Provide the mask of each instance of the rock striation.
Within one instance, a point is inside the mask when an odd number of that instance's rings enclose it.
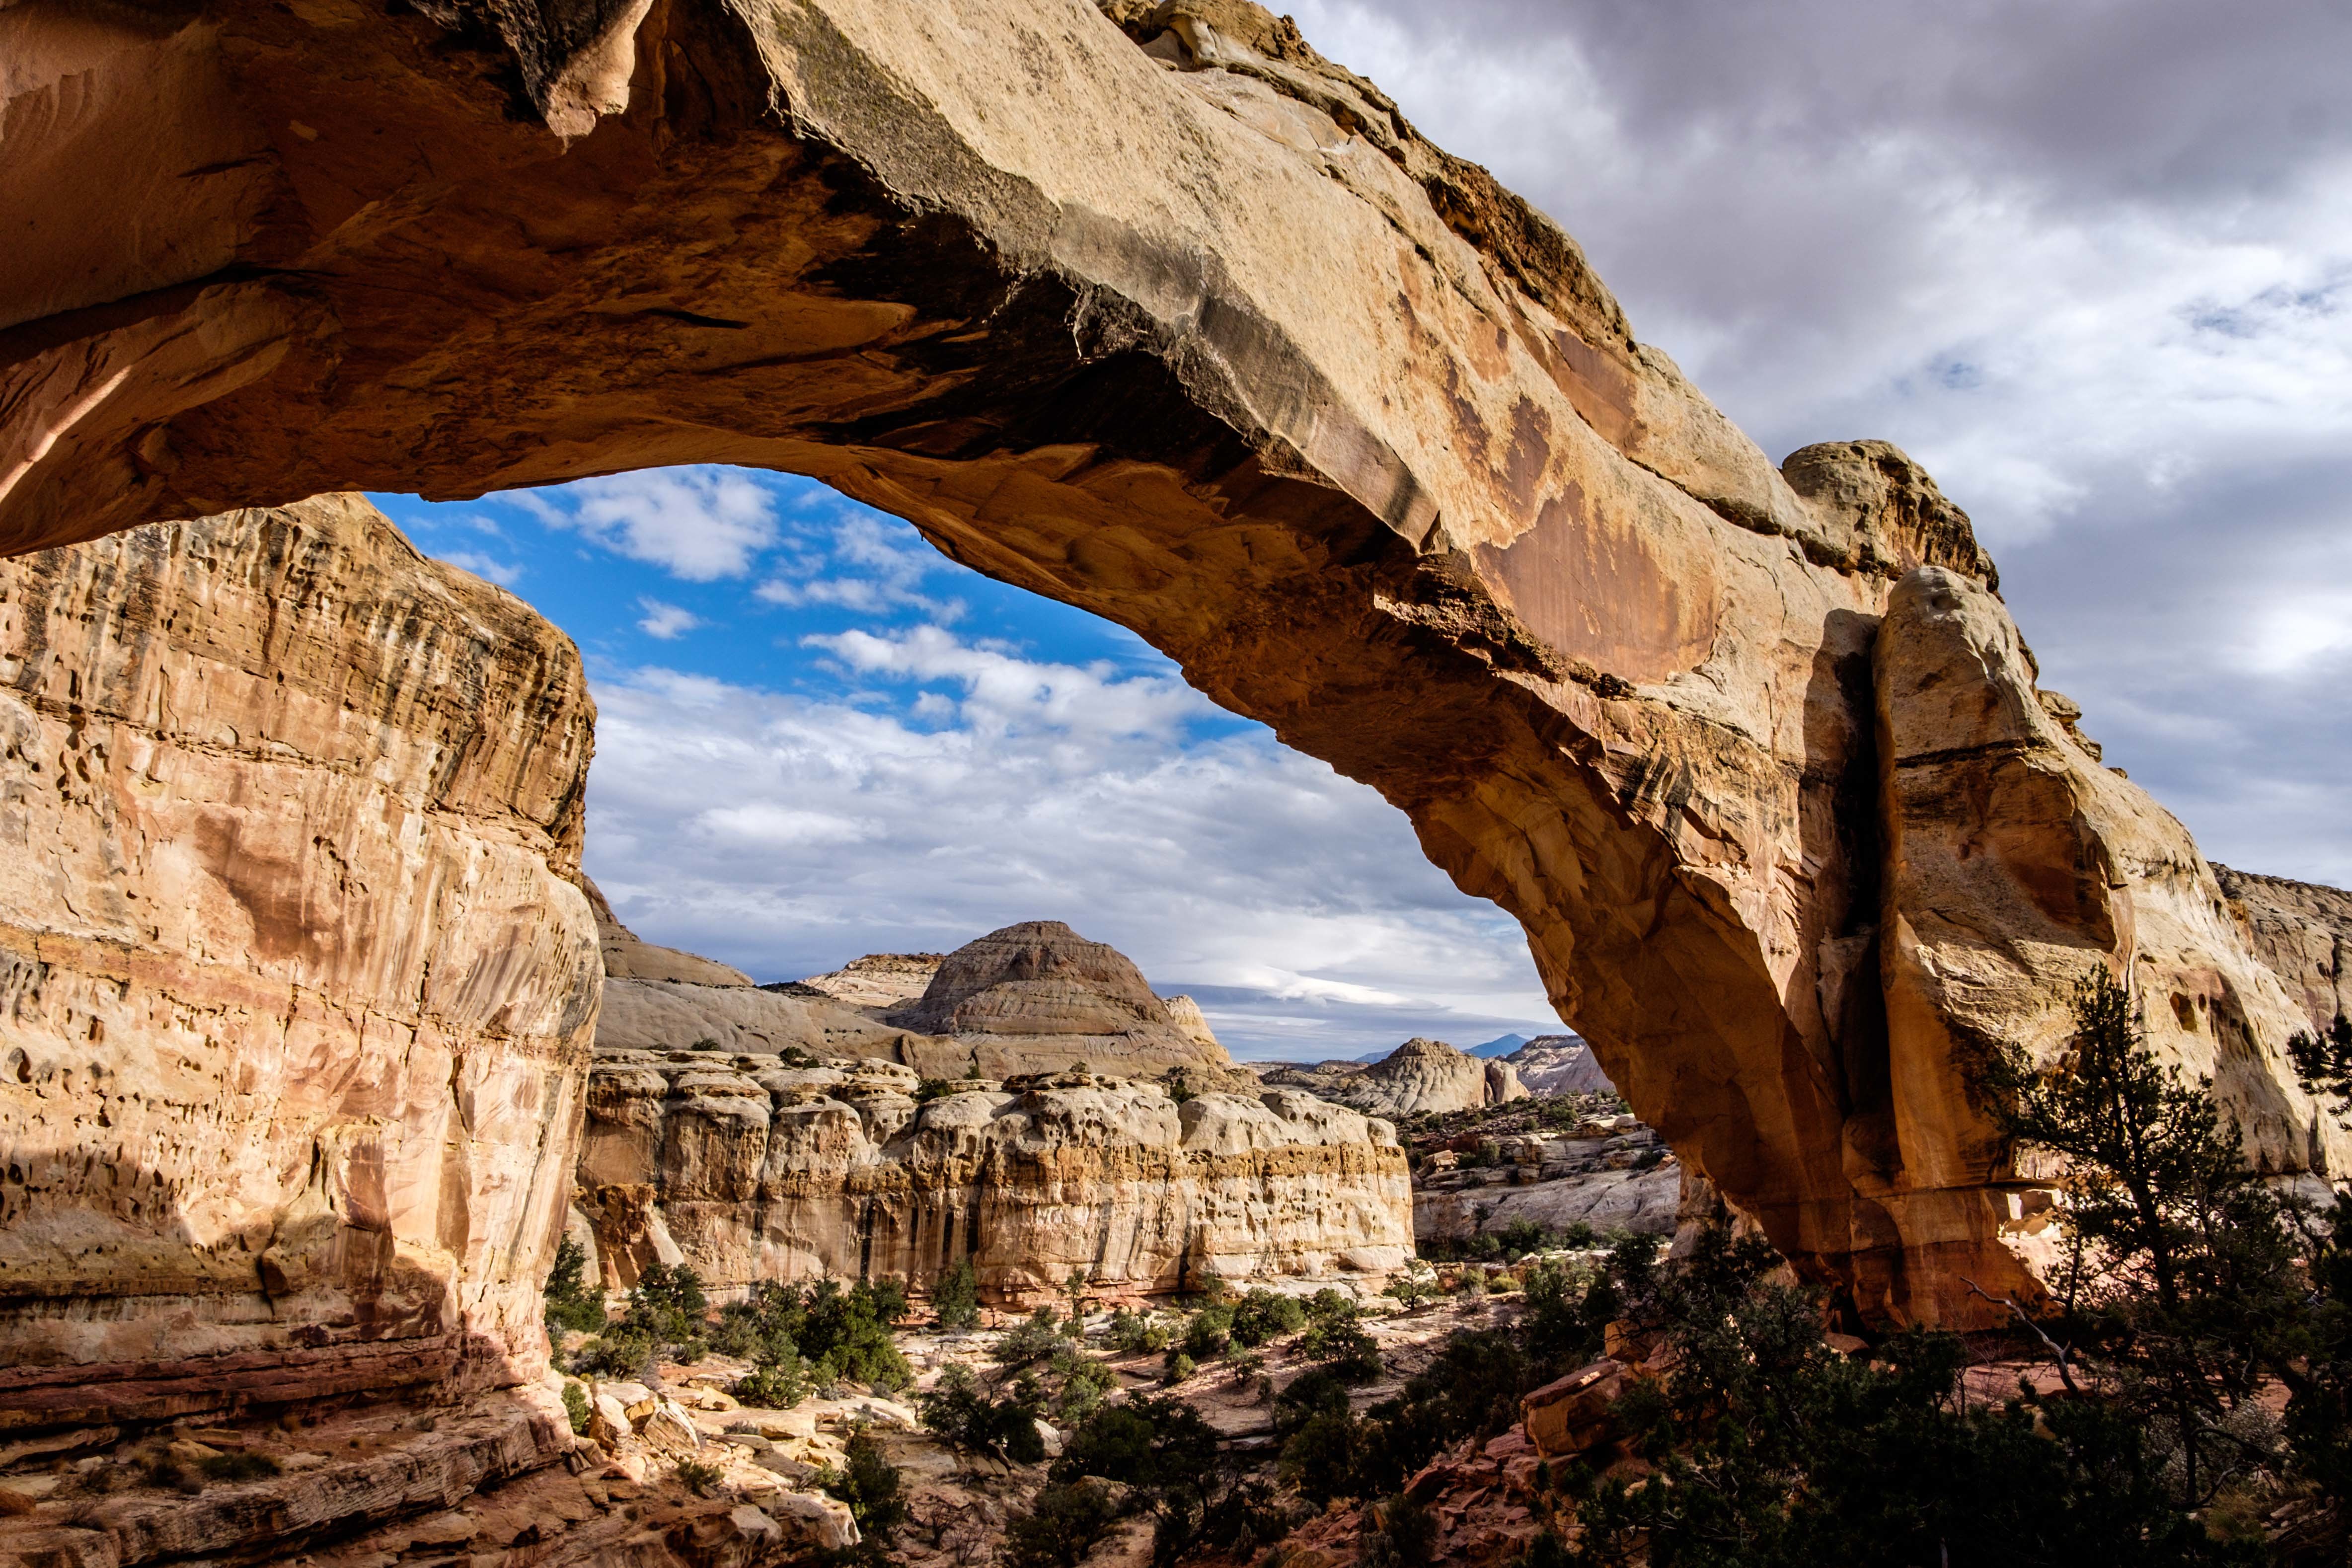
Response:
[[[1189,998],[1180,1011],[1155,995],[1132,962],[1106,944],[1087,941],[1061,922],[1043,921],[1012,925],[967,944],[942,960],[917,1001],[887,1016],[887,1021],[909,1032],[950,1039],[955,1045],[931,1075],[994,1077],[1087,1067],[1116,1074],[1153,1077],[1172,1068],[1225,1070],[1232,1062]]]
[[[575,877],[593,713],[572,644],[508,593],[420,556],[362,498],[332,495],[291,506],[150,526],[96,543],[0,560],[0,1426],[145,1418],[430,1385],[439,1394],[535,1379],[546,1364],[539,1293],[562,1219],[598,993],[597,932]]]
[[[626,1285],[651,1261],[687,1262],[721,1290],[764,1279],[903,1277],[919,1289],[969,1257],[990,1300],[1016,1303],[1049,1295],[1077,1268],[1105,1294],[1149,1295],[1201,1286],[1210,1276],[1236,1281],[1381,1272],[1412,1255],[1412,1202],[1404,1155],[1388,1124],[1289,1091],[1246,1097],[1209,1092],[1179,1103],[1157,1084],[1074,1072],[980,1083],[918,1102],[916,1071],[881,1061],[793,1070],[755,1057],[622,1051],[597,1057],[577,1178],[607,1286]]]
[[[1292,25],[1241,0],[749,0],[730,7],[217,0],[197,11],[11,7],[0,205],[46,218],[0,265],[0,549],[55,547],[145,521],[373,486],[448,497],[661,464],[723,461],[803,472],[903,517],[960,561],[1133,627],[1211,697],[1385,795],[1458,885],[1518,917],[1552,998],[1632,1103],[1734,1207],[1872,1319],[1960,1322],[1985,1310],[1958,1281],[2029,1289],[2018,1176],[1965,1103],[1966,1053],[1993,1037],[2051,1052],[2073,979],[2094,963],[2136,977],[2162,1050],[2218,1076],[2263,1160],[2345,1169],[2352,1141],[2318,1122],[2280,1061],[2284,1033],[2309,1023],[2178,824],[2093,756],[2066,705],[2042,692],[1964,512],[1885,443],[1829,441],[1772,464],[1635,331],[1572,240],[1484,171],[1434,147],[1375,85],[1318,55]]]

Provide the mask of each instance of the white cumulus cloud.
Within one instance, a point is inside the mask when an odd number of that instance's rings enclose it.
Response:
[[[725,468],[703,467],[648,471],[592,479],[540,490],[517,492],[509,498],[551,527],[576,532],[625,557],[651,563],[691,582],[746,576],[757,556],[777,541],[778,530],[771,492],[745,474]]]

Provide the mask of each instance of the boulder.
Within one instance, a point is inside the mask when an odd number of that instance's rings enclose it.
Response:
[[[1618,1428],[1611,1406],[1625,1391],[1630,1370],[1615,1359],[1603,1358],[1529,1393],[1521,1400],[1522,1426],[1527,1439],[1547,1459],[1582,1454],[1613,1438]]]

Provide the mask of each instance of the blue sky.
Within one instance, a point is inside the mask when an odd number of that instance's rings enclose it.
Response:
[[[1123,628],[978,576],[929,549],[910,528],[803,479],[744,470],[705,468],[642,473],[446,505],[385,494],[373,497],[427,551],[509,588],[575,638],[600,707],[585,859],[590,873],[640,936],[725,959],[764,981],[824,971],[866,952],[946,948],[1018,919],[1058,918],[1130,954],[1161,992],[1191,991],[1235,1055],[1314,1058],[1384,1050],[1418,1032],[1471,1045],[1502,1033],[1557,1030],[1517,926],[1489,904],[1465,897],[1423,860],[1401,813],[1191,691],[1171,664]]]

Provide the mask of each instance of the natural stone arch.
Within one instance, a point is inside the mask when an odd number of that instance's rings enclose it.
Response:
[[[961,561],[1133,627],[1213,698],[1384,793],[1457,883],[1520,918],[1550,992],[1643,1114],[1778,1243],[1876,1316],[1947,1319],[1969,1310],[1956,1281],[2018,1281],[2016,1183],[1968,1101],[1957,1061],[1990,1039],[2053,1043],[2068,978],[2098,961],[2162,967],[2238,1019],[2231,1049],[2185,1026],[2168,1045],[2219,1074],[2280,1166],[2317,1157],[2312,1117],[2276,1061],[2294,1009],[2251,953],[2190,841],[2044,706],[1965,519],[1899,452],[1866,442],[1806,449],[1778,470],[1632,330],[1571,240],[1485,174],[1423,141],[1387,99],[1241,0],[422,0],[396,16],[360,0],[94,7],[26,0],[0,13],[9,80],[0,209],[32,218],[0,265],[0,548],[20,551],[162,518],[366,486],[450,497],[665,463],[730,462],[806,473],[914,524]]]

